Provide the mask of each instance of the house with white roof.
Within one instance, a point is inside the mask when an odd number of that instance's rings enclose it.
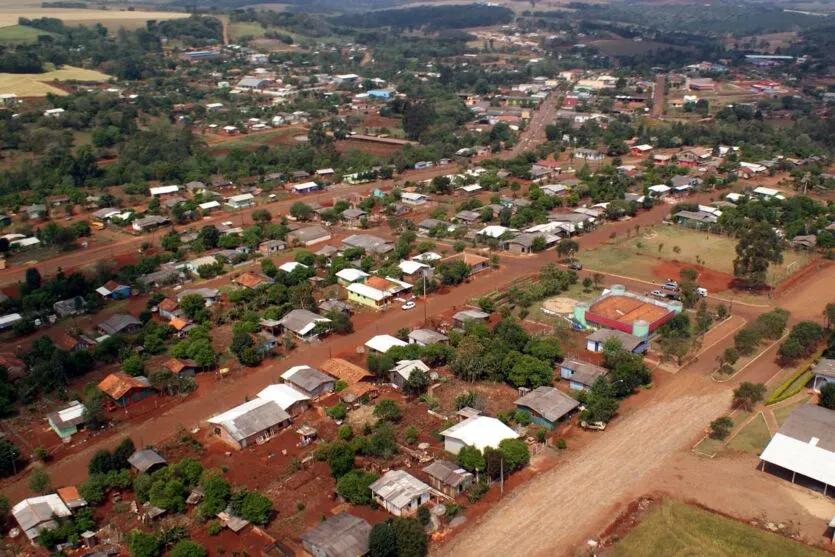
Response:
[[[375,482],[370,485],[373,500],[381,507],[395,516],[408,516],[414,514],[420,506],[428,502],[430,498],[431,487],[403,470],[390,470]]]
[[[291,261],[292,262],[287,262],[279,266],[278,269],[287,273],[290,273],[299,268],[308,269],[309,267],[299,262]]]
[[[496,418],[478,415],[469,418],[439,433],[444,439],[444,447],[447,452],[457,455],[463,447],[474,447],[481,451],[488,447],[497,448],[504,439],[515,439],[519,437],[515,431]]]
[[[424,277],[429,278],[433,277],[433,268],[429,265],[420,261],[410,260],[402,260],[398,265],[398,267],[406,278],[421,279]]]
[[[272,384],[263,389],[257,394],[258,398],[269,400],[276,403],[279,407],[293,417],[305,411],[309,405],[310,397],[298,390],[286,384]]]
[[[761,186],[754,189],[753,193],[765,199],[772,199],[784,200],[785,198],[778,190]]]
[[[500,225],[489,225],[477,232],[477,235],[484,236],[497,239],[508,233],[514,232],[514,230]]]
[[[402,389],[411,376],[413,372],[418,371],[428,374],[430,372],[430,368],[419,359],[417,360],[400,360],[390,372],[390,381],[393,386]]]
[[[421,193],[411,192],[403,192],[401,195],[401,201],[406,204],[413,205],[422,205],[428,202],[429,199],[427,195]]]
[[[170,185],[166,186],[161,186],[153,187],[149,188],[149,190],[151,197],[156,197],[166,195],[174,194],[179,192],[180,186],[178,185]]]
[[[347,286],[353,283],[364,283],[365,281],[370,275],[362,270],[354,268],[344,268],[336,273],[337,280],[340,285]]]
[[[51,530],[58,527],[58,523],[55,519],[71,517],[71,511],[59,495],[53,493],[46,495],[28,498],[21,501],[12,508],[11,513],[17,522],[20,529],[34,545],[42,530]]]
[[[393,293],[359,282],[353,282],[346,287],[349,301],[379,310],[386,308],[394,297]]]
[[[286,412],[274,401],[263,398],[256,398],[206,420],[213,426],[212,432],[222,440],[234,448],[241,449],[254,444],[260,445],[268,440],[290,422],[290,415]]]
[[[381,353],[385,353],[393,347],[402,347],[407,345],[407,343],[397,338],[387,334],[383,334],[381,335],[377,335],[368,340],[365,345],[369,350]]]
[[[240,209],[252,207],[254,204],[254,197],[251,193],[242,194],[229,197],[226,201],[226,204],[230,207],[234,209]]]

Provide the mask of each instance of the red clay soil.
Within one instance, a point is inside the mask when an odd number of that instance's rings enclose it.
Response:
[[[833,263],[831,261],[816,259],[811,262],[785,280],[779,283],[773,290],[774,295],[779,296],[791,290],[806,280],[819,271],[828,267]]]
[[[682,279],[680,273],[682,269],[689,268],[696,269],[699,274],[697,280],[700,287],[706,288],[709,292],[714,293],[724,291],[730,289],[733,285],[734,281],[734,277],[730,274],[717,271],[701,266],[666,260],[659,260],[659,264],[655,265],[651,270],[656,277],[663,280],[670,278]]]
[[[368,114],[363,116],[362,121],[362,127],[373,128],[395,128],[400,127],[401,121],[397,119],[384,117],[374,114]]]
[[[370,154],[379,157],[387,157],[401,150],[402,146],[398,145],[372,142],[368,141],[349,139],[334,142],[334,147],[337,152],[342,153],[353,151],[357,151]]]

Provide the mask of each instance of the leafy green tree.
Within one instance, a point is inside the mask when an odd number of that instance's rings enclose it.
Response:
[[[392,399],[381,399],[374,408],[373,415],[381,420],[391,422],[398,422],[402,416],[402,410]]]
[[[733,391],[733,403],[734,407],[738,407],[750,412],[758,402],[762,401],[766,390],[765,384],[755,384],[748,382],[744,382]]]
[[[424,528],[418,520],[414,518],[398,518],[394,519],[392,525],[395,535],[397,547],[397,557],[425,557],[428,553],[428,542],[426,533]]]
[[[508,374],[508,379],[515,387],[525,387],[534,388],[545,385],[550,385],[553,381],[553,367],[544,361],[528,355],[521,355],[514,362]]]
[[[137,354],[132,354],[122,361],[122,371],[126,374],[134,377],[143,375],[145,370],[142,358]]]
[[[739,354],[743,356],[748,356],[753,354],[756,350],[761,340],[761,334],[758,328],[750,326],[746,326],[737,333],[734,338],[734,345]]]
[[[457,456],[457,461],[460,466],[466,470],[471,472],[484,471],[485,465],[485,461],[481,451],[474,447],[465,446],[461,448]]]
[[[358,470],[352,470],[337,480],[337,491],[339,495],[352,504],[357,505],[369,504],[371,501],[371,494],[370,485],[378,479],[378,475]]]
[[[410,396],[417,396],[426,392],[429,385],[429,376],[424,372],[420,370],[413,370],[403,386],[403,392]]]
[[[199,543],[189,540],[181,540],[173,547],[170,553],[171,557],[207,557],[207,550]]]
[[[381,522],[373,526],[369,535],[369,551],[370,557],[397,557],[397,541],[394,529],[389,522]]]
[[[406,102],[403,112],[403,128],[408,138],[414,140],[418,140],[434,121],[437,115],[432,105],[426,101],[416,102]]]
[[[92,475],[97,474],[104,474],[113,469],[113,458],[111,452],[106,449],[100,449],[95,453],[88,463],[88,474]]]
[[[326,459],[332,475],[338,479],[349,472],[353,469],[355,454],[350,444],[343,441],[337,441],[329,445]]]
[[[715,439],[724,440],[730,433],[733,426],[733,422],[730,417],[725,416],[718,418],[710,423],[710,436]]]
[[[17,472],[17,463],[20,456],[20,451],[13,443],[6,439],[0,440],[0,475],[7,476]]]
[[[128,549],[132,557],[159,557],[162,551],[162,547],[155,536],[138,530],[133,530],[127,536],[127,543]]]
[[[765,285],[769,265],[782,263],[783,259],[782,253],[783,249],[782,242],[770,223],[766,222],[758,222],[742,229],[739,234],[736,250],[737,257],[734,261],[734,276],[745,281],[753,287],[761,287]]]
[[[823,407],[831,410],[835,410],[835,383],[828,382],[820,388],[820,396],[818,404]]]
[[[233,509],[238,516],[255,524],[262,525],[266,525],[272,517],[273,510],[271,501],[259,493],[251,491],[246,491],[238,506],[233,494]]]
[[[511,472],[520,468],[528,464],[530,460],[530,455],[529,450],[525,442],[519,439],[506,439],[500,442],[499,447],[504,459],[505,470]]]
[[[44,494],[50,491],[52,487],[50,478],[45,469],[41,467],[37,467],[31,474],[28,481],[29,488],[34,492],[38,494]]]
[[[310,206],[303,202],[299,201],[293,204],[290,209],[289,214],[294,218],[301,221],[306,221],[310,219],[313,214],[313,210]]]

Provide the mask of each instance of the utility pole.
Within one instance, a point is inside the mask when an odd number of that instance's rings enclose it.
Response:
[[[503,458],[501,458],[500,461],[500,496],[503,497],[504,480],[503,471]]]
[[[428,303],[428,299],[426,293],[426,271],[424,268],[423,275],[423,287],[424,293],[423,291],[424,299],[424,325],[426,328],[428,321],[427,315],[428,309],[427,310]]]

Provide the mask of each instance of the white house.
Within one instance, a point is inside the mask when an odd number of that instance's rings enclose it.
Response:
[[[366,347],[373,351],[384,353],[393,347],[399,347],[406,346],[408,343],[390,335],[385,334],[374,336],[365,343]]]
[[[264,399],[274,402],[283,410],[291,416],[295,416],[307,409],[310,399],[307,395],[296,389],[286,384],[270,384],[257,394],[258,398]]]
[[[31,542],[35,543],[41,531],[54,529],[59,526],[55,518],[66,518],[71,516],[71,511],[58,494],[51,494],[25,499],[16,504],[11,511],[20,528]]]
[[[430,498],[431,487],[403,470],[390,470],[375,482],[370,485],[373,500],[388,512],[396,516],[407,516],[415,513],[420,506],[428,502]]]
[[[151,187],[149,190],[151,197],[155,197],[163,195],[167,195],[177,193],[179,192],[180,186],[178,185],[170,185],[166,186]]]
[[[509,439],[515,439],[519,437],[515,431],[496,418],[484,416],[473,416],[441,432],[444,439],[444,447],[447,452],[457,455],[463,447],[474,447],[482,451],[487,447],[497,448],[502,440]]]
[[[254,206],[254,195],[247,193],[229,197],[226,202],[227,205],[233,208],[238,209],[248,208]]]

